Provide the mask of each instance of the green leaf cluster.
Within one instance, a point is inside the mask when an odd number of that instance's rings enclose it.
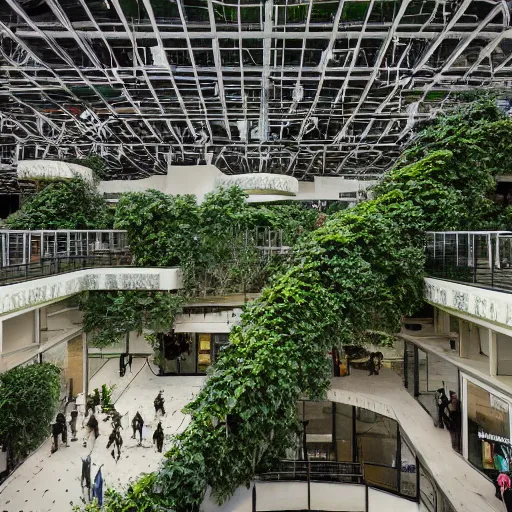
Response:
[[[233,328],[229,344],[211,370],[205,386],[184,411],[192,417],[187,429],[176,437],[161,470],[143,478],[125,494],[111,493],[104,508],[108,511],[171,510],[178,512],[197,512],[208,487],[219,503],[229,498],[239,486],[247,484],[258,470],[285,456],[287,448],[294,446],[298,431],[295,404],[298,397],[323,398],[330,382],[331,368],[326,354],[334,346],[369,340],[384,341],[399,328],[402,317],[413,313],[422,303],[424,264],[424,230],[469,229],[496,217],[496,207],[490,198],[494,188],[493,175],[508,169],[510,157],[503,154],[512,133],[512,121],[503,118],[494,104],[485,98],[444,116],[425,127],[397,164],[372,191],[372,199],[329,217],[321,227],[299,238],[286,268],[275,275],[260,297],[245,307],[240,326]]]
[[[176,315],[183,303],[183,295],[169,292],[133,291],[113,291],[111,292],[88,292],[82,296],[80,307],[84,312],[83,325],[84,331],[91,334],[91,345],[102,348],[115,344],[123,339],[127,332],[135,331],[140,335],[145,329],[157,332],[166,332],[171,329]]]
[[[0,374],[0,445],[7,448],[8,458],[8,463],[11,468],[41,444],[50,433],[50,425],[54,420],[57,410],[60,388],[60,368],[48,363],[17,367]]]
[[[319,228],[300,238],[295,247],[287,269],[279,273],[263,291],[261,297],[246,307],[240,325],[232,330],[229,345],[216,363],[203,389],[184,410],[191,415],[191,422],[185,431],[177,436],[161,470],[139,481],[138,491],[112,495],[105,506],[108,511],[145,509],[151,501],[155,510],[161,508],[184,512],[198,511],[208,487],[219,502],[229,498],[238,487],[249,482],[257,470],[284,456],[287,448],[294,445],[298,428],[294,403],[302,395],[318,400],[324,396],[330,382],[331,370],[326,354],[335,345],[367,340],[371,331],[373,339],[388,339],[387,333],[396,333],[403,315],[412,314],[421,303],[424,260],[422,245],[424,231],[428,229],[464,229],[484,221],[494,209],[488,196],[493,188],[492,176],[501,165],[508,165],[499,152],[482,154],[483,140],[489,140],[493,148],[502,147],[493,130],[504,135],[511,123],[502,119],[496,108],[482,101],[440,119],[427,127],[397,165],[373,191],[373,199],[333,215]],[[480,155],[479,163],[469,164],[474,155]]]
[[[10,229],[26,230],[61,229],[106,229],[112,226],[112,216],[109,208],[103,197],[89,184],[77,177],[70,180],[50,181],[41,191],[27,199],[19,210],[8,217],[5,225]]]

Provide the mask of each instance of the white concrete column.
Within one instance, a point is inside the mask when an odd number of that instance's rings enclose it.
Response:
[[[34,343],[39,345],[40,343],[40,334],[41,330],[40,326],[41,312],[40,308],[39,308],[34,311]]]
[[[88,390],[89,371],[88,373],[88,356],[87,335],[85,332],[82,332],[83,356],[83,391],[85,404],[87,400]]]
[[[496,333],[492,329],[488,329],[489,354],[489,373],[492,377],[497,375],[498,360],[497,347]]]
[[[463,320],[459,320],[459,356],[465,358],[469,358],[470,354],[470,336],[469,323]]]
[[[2,350],[3,350],[2,346],[3,344],[3,321],[0,321],[0,354],[2,354]]]
[[[434,326],[436,334],[449,334],[451,330],[450,327],[450,314],[438,308],[436,309],[436,313],[434,316],[435,320],[435,326]]]
[[[41,307],[39,310],[39,326],[40,330],[48,331],[48,319],[47,317],[48,307],[44,306],[46,307]]]

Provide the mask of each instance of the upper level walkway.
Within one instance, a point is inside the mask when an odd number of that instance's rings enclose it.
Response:
[[[128,266],[133,263],[128,244],[128,236],[126,231],[114,230],[44,230],[38,231],[0,230],[0,286],[86,268],[110,266]]]
[[[512,232],[508,231],[447,231],[445,232],[427,232],[425,242],[426,260],[426,268],[428,276],[441,278],[499,290],[512,291]]]
[[[391,370],[383,368],[379,376],[370,376],[364,371],[353,370],[351,376],[333,379],[327,398],[331,401],[348,404],[367,409],[391,418],[397,421],[412,444],[420,461],[430,472],[441,490],[452,504],[456,511],[473,512],[491,511],[503,512],[503,505],[495,496],[495,489],[493,484],[471,466],[451,448],[450,436],[446,430],[435,427],[430,416],[404,388],[400,376]]]

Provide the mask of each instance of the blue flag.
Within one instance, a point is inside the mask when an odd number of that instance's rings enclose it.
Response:
[[[101,471],[101,467],[100,467],[95,477],[93,487],[92,497],[97,499],[99,505],[102,506],[103,502],[103,480]]]

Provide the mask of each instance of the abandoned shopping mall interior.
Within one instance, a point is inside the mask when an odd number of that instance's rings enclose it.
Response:
[[[0,511],[15,512],[285,512],[512,512],[512,31],[510,1],[487,0],[1,0],[0,5]]]

